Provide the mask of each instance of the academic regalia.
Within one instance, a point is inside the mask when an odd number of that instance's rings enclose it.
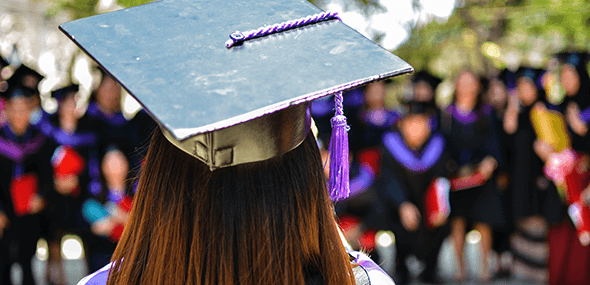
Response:
[[[31,266],[31,259],[36,251],[37,240],[41,237],[42,217],[38,214],[27,214],[26,208],[31,197],[35,193],[44,198],[49,191],[53,182],[50,163],[51,151],[48,141],[44,135],[30,127],[23,136],[19,137],[14,134],[8,123],[0,129],[0,178],[1,200],[3,211],[9,218],[11,225],[9,235],[5,233],[5,237],[10,236],[18,246],[18,254],[15,260],[21,264],[24,278],[23,284],[33,284]],[[16,198],[17,193],[24,196]]]
[[[130,212],[132,205],[134,192],[136,185],[132,182],[135,180],[129,177],[126,190],[125,188],[122,194],[109,188],[103,181],[101,190],[97,195],[91,194],[81,203],[81,216],[87,224],[91,226],[96,223],[99,223],[115,214],[115,211],[122,211],[126,213]],[[109,262],[124,228],[124,224],[116,224],[107,236],[101,236],[91,233],[86,236],[86,251],[89,268],[91,272],[95,271],[101,268],[104,264]]]
[[[396,110],[391,110],[383,108],[372,110],[361,110],[358,115],[362,124],[362,129],[359,134],[363,142],[363,148],[369,148],[376,147],[380,145],[382,135],[393,127],[401,118],[401,114]]]
[[[348,195],[349,168],[346,118],[342,114],[342,92],[379,79],[385,79],[412,71],[411,67],[391,53],[381,48],[340,22],[334,13],[324,13],[306,1],[279,0],[275,9],[269,9],[268,2],[234,0],[223,4],[205,2],[195,3],[188,1],[162,1],[62,24],[59,28],[65,33],[134,96],[157,122],[163,134],[173,145],[204,164],[211,171],[252,163],[263,162],[282,155],[296,148],[307,138],[311,127],[309,101],[334,94],[336,105],[331,137],[330,182],[330,195],[333,200],[342,199]],[[366,269],[372,284],[393,284],[390,278],[373,263],[354,256],[353,262]],[[262,22],[266,24],[285,21],[283,10],[288,11],[295,20],[316,14],[305,21],[292,21],[288,31],[283,28],[269,29],[255,35],[248,32],[234,32],[255,28]],[[127,19],[149,19],[149,23],[170,27],[182,25],[186,28],[171,32],[166,29],[149,29]],[[160,19],[161,11],[173,11],[179,9],[187,13],[182,17],[167,17]],[[177,35],[190,29],[194,40],[189,57],[186,37]],[[152,43],[155,36],[159,44],[141,45],[131,44],[148,38]],[[116,30],[108,28],[103,34],[99,27],[118,26]],[[123,60],[124,55],[134,54],[133,61]],[[220,27],[228,27],[229,34],[221,33]],[[84,280],[80,284],[92,284],[93,280]],[[372,276],[372,268],[382,273]],[[242,7],[238,13],[229,7]],[[116,262],[127,263],[127,257]]]
[[[428,215],[425,203],[427,192],[435,179],[448,176],[448,172],[445,167],[447,156],[445,138],[438,132],[433,134],[418,151],[413,151],[406,146],[400,133],[396,131],[384,132],[382,143],[382,154],[381,175],[375,186],[380,201],[385,204],[387,223],[385,227],[393,231],[396,237],[396,271],[402,284],[408,281],[408,270],[405,265],[405,260],[410,254],[414,254],[417,258],[426,262],[426,268],[423,274],[424,281],[434,281],[436,277],[436,263],[438,259],[438,254],[444,239],[448,234],[450,228],[446,225],[436,228],[432,228],[426,224]],[[414,232],[407,231],[400,222],[399,207],[403,202],[409,202],[415,205],[420,211],[422,217],[418,230]]]
[[[128,120],[121,112],[110,114],[106,114],[101,110],[96,102],[91,101],[86,112],[95,122],[95,132],[99,134],[100,140],[100,153],[104,154],[109,145],[116,145],[130,160],[130,171],[137,171],[140,166],[151,137],[152,132],[155,128],[156,124],[144,110],[140,110],[134,117]]]
[[[563,102],[558,106],[562,113],[566,113],[567,107],[570,103],[575,103],[578,105],[580,112],[580,119],[589,126],[590,120],[590,77],[587,69],[587,65],[590,60],[590,55],[586,52],[564,52],[556,55],[561,64],[573,66],[578,74],[580,85],[578,92],[571,97],[566,95]],[[575,150],[583,151],[590,154],[590,131],[583,137],[571,131],[572,141],[572,145]]]
[[[441,114],[441,130],[445,137],[449,148],[451,163],[454,169],[453,175],[457,175],[463,171],[473,170],[486,156],[491,156],[497,161],[498,165],[502,165],[497,129],[491,117],[491,107],[485,105],[479,110],[475,110],[465,114],[452,104]],[[505,221],[502,201],[492,178],[482,184],[465,190],[451,192],[450,198],[451,208],[451,216],[463,217],[472,222],[482,222],[494,226],[502,226]]]
[[[560,221],[562,208],[561,203],[554,184],[545,177],[543,171],[543,163],[533,149],[534,142],[537,138],[531,119],[531,111],[532,107],[523,107],[518,117],[518,130],[513,134],[514,142],[512,174],[513,179],[512,192],[512,212],[516,221],[520,219],[535,215],[540,215],[547,219],[549,223]],[[545,94],[541,86],[537,83],[543,71],[526,68],[522,68],[517,71],[517,79],[523,77],[531,77],[531,80],[537,85],[539,100],[543,103]]]

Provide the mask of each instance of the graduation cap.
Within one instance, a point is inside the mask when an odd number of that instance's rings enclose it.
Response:
[[[11,99],[24,97],[25,98],[29,98],[36,94],[36,90],[27,87],[20,84],[18,78],[12,77],[6,81],[6,88],[4,91],[0,90],[0,97],[1,97],[7,100],[11,100]]]
[[[23,86],[13,85],[9,85],[6,91],[2,92],[0,92],[0,97],[5,98],[3,99],[9,100],[17,98],[28,98],[32,97],[35,93],[35,91],[29,88]]]
[[[37,72],[24,64],[18,67],[10,78],[9,83],[12,82],[26,87],[38,93],[38,85],[40,81],[45,77]]]
[[[158,122],[163,133],[174,145],[208,165],[212,171],[219,168],[266,160],[292,150],[304,140],[310,128],[309,102],[322,97],[344,91],[373,81],[411,72],[412,67],[388,51],[378,46],[341,22],[334,13],[326,13],[304,0],[241,0],[219,1],[164,0],[61,24],[60,29],[125,88]],[[340,113],[336,117],[337,130],[345,132],[347,127],[339,107]],[[347,152],[332,149],[334,154]],[[347,186],[348,171],[344,174]],[[336,166],[330,170],[339,171]]]
[[[526,67],[521,67],[516,71],[515,80],[517,81],[522,78],[527,78],[525,79],[531,80],[532,84],[533,82],[539,91],[544,91],[543,83],[542,81],[544,73],[545,75],[545,70],[536,68]]]
[[[556,54],[557,59],[563,64],[569,64],[575,67],[576,69],[585,68],[590,60],[590,55],[586,52],[578,52],[572,51],[574,52],[563,52]]]
[[[432,87],[433,92],[435,91],[437,87],[442,81],[441,79],[431,74],[427,71],[426,70],[422,70],[420,71],[415,73],[412,80],[412,83],[423,82],[425,82]]]
[[[52,91],[51,94],[58,102],[62,102],[63,100],[69,96],[74,95],[79,91],[79,86],[74,84],[68,86]]]
[[[2,68],[9,65],[9,64],[1,55],[0,57],[0,68]]]

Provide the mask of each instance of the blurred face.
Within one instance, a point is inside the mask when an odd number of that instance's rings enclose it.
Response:
[[[385,104],[386,91],[385,88],[385,83],[381,81],[369,84],[366,89],[365,96],[366,106],[369,110],[383,108]]]
[[[423,114],[412,114],[406,116],[400,123],[400,131],[408,147],[412,149],[418,149],[426,142],[430,135],[430,130],[428,122],[428,117]]]
[[[108,185],[112,187],[123,186],[125,182],[129,170],[129,166],[127,160],[125,156],[122,152],[117,150],[107,152],[104,158],[101,169],[104,177]]]
[[[457,76],[455,87],[456,103],[461,106],[465,108],[470,110],[474,109],[477,103],[477,99],[480,88],[480,82],[476,75],[471,72],[467,71],[463,71]]]
[[[37,77],[33,75],[25,75],[22,80],[22,84],[27,87],[34,90],[37,90],[39,83],[39,81]]]
[[[11,128],[15,133],[16,135],[20,135],[24,134],[29,125],[30,108],[30,104],[28,99],[23,97],[16,97],[18,98],[13,98],[7,101],[5,110],[8,122]]]
[[[561,70],[560,81],[564,88],[567,96],[574,96],[578,93],[580,86],[580,78],[575,68],[569,64],[564,66]]]
[[[60,119],[69,119],[76,118],[76,98],[75,93],[71,93],[66,96],[60,104],[59,109],[59,113]]]
[[[432,87],[427,83],[423,81],[419,81],[414,84],[414,99],[419,102],[428,102],[432,100],[434,96],[434,93]]]
[[[524,77],[518,79],[517,84],[517,91],[519,99],[522,101],[525,106],[530,106],[537,100],[538,96],[538,91],[535,85],[530,78]]]
[[[110,77],[106,76],[99,87],[96,92],[96,100],[98,104],[104,111],[109,112],[116,112],[120,110],[121,90],[120,86],[116,82],[115,80]]]
[[[507,100],[507,90],[503,83],[498,80],[494,80],[490,83],[490,87],[487,96],[488,94],[488,100],[491,105],[495,108],[498,109],[502,109],[506,106]]]

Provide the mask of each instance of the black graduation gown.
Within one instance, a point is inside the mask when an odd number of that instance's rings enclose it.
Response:
[[[561,220],[563,207],[555,186],[555,185],[544,176],[543,168],[544,164],[534,151],[533,144],[536,139],[536,135],[530,120],[530,114],[531,108],[526,108],[519,114],[518,123],[518,128],[514,135],[514,143],[512,175],[513,179],[512,188],[512,212],[516,220],[534,215],[540,215],[544,217],[551,223],[557,222]]]
[[[424,202],[425,194],[431,183],[436,178],[449,176],[445,166],[447,158],[446,144],[443,136],[439,133],[434,133],[418,153],[407,148],[399,132],[386,132],[383,136],[381,173],[380,177],[376,183],[375,188],[381,201],[385,203],[384,208],[387,214],[387,228],[392,230],[396,236],[396,244],[398,259],[398,271],[400,266],[404,267],[404,260],[409,254],[413,254],[419,259],[426,261],[427,265],[423,278],[433,280],[435,275],[435,271],[438,254],[444,238],[448,235],[449,229],[448,224],[431,230],[427,228],[425,218],[421,219],[419,229],[415,232],[409,232],[402,226],[399,214],[399,206],[405,202],[411,202],[420,210],[422,217],[426,217]]]
[[[33,284],[31,265],[31,259],[35,253],[37,241],[41,237],[43,224],[39,214],[17,216],[13,202],[14,202],[11,192],[11,186],[18,177],[32,176],[37,179],[37,194],[43,197],[48,193],[53,182],[50,160],[51,154],[50,145],[47,138],[36,129],[29,127],[23,136],[18,136],[13,133],[8,124],[0,127],[0,206],[9,219],[11,224],[9,229],[5,230],[1,242],[3,246],[8,246],[10,251],[14,252],[14,248],[17,248],[17,253],[11,257],[16,261],[20,263],[23,271],[23,284]],[[0,258],[7,258],[5,255]]]
[[[95,102],[91,102],[88,107],[87,114],[95,120],[95,129],[100,138],[100,144],[101,156],[105,154],[110,145],[115,145],[129,158],[130,170],[134,172],[138,171],[142,161],[146,153],[152,133],[156,126],[155,121],[149,116],[145,110],[140,110],[132,119],[128,120],[124,117],[122,113],[115,113],[108,116],[100,110]]]
[[[441,115],[441,129],[447,141],[450,153],[450,165],[454,167],[452,175],[457,176],[459,171],[465,167],[473,169],[487,156],[493,157],[501,168],[503,163],[497,129],[489,106],[482,107],[480,111],[473,111],[467,114],[462,114],[454,105],[450,105]],[[483,185],[469,189],[454,192],[450,194],[451,210],[451,216],[466,217],[470,222],[482,222],[494,226],[504,226],[505,219],[502,200],[497,190],[493,177]]]
[[[69,133],[59,128],[59,122],[57,114],[48,118],[48,122],[55,128],[51,135],[52,163],[56,163],[65,148],[69,148],[82,158],[84,167],[78,176],[79,188],[75,195],[64,195],[57,193],[54,188],[47,195],[49,203],[46,213],[48,220],[50,229],[49,238],[59,238],[59,233],[65,231],[78,233],[84,238],[89,229],[90,225],[83,220],[81,213],[81,206],[83,202],[88,196],[101,190],[100,181],[100,162],[98,146],[99,140],[98,136],[94,131],[94,119],[86,115],[80,118],[76,129],[74,133]]]

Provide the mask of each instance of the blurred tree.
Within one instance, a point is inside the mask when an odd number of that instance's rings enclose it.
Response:
[[[423,15],[417,23],[407,23],[406,29],[411,32],[409,39],[401,46],[394,51],[397,55],[406,60],[418,70],[425,68],[440,76],[455,75],[460,69],[469,68],[483,74],[489,73],[499,68],[509,67],[516,68],[520,63],[541,67],[552,53],[565,49],[590,49],[590,0],[456,0],[456,10],[447,20]],[[48,17],[63,10],[68,10],[75,19],[89,16],[98,13],[99,2],[114,2],[123,7],[129,7],[151,2],[154,0],[50,0],[57,4],[54,9],[50,9]],[[358,10],[367,17],[384,10],[377,0],[354,0],[344,2],[348,9]],[[412,2],[414,13],[421,13],[422,8],[420,0],[406,0]],[[331,0],[307,0],[314,4],[325,7]],[[379,41],[379,33],[374,40]]]
[[[469,68],[484,74],[506,67],[515,68],[520,64],[542,67],[553,53],[565,49],[579,49],[588,50],[590,46],[590,0],[464,0],[459,2],[452,16],[446,22],[439,19],[432,19],[427,23],[419,23],[413,31],[409,40],[397,49],[395,53],[406,60],[418,70],[427,68],[440,76],[455,75],[460,69]]]

